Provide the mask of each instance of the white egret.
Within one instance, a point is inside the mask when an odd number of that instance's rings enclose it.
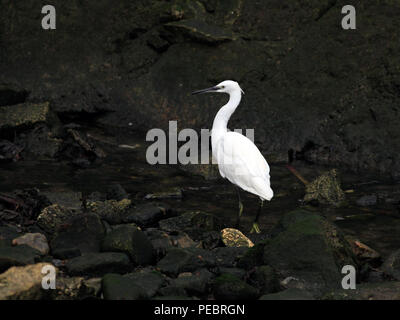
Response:
[[[263,203],[266,200],[270,201],[273,196],[273,191],[270,186],[270,169],[267,162],[255,144],[245,136],[236,132],[228,131],[227,125],[230,118],[240,103],[243,91],[236,81],[226,80],[213,87],[193,92],[193,94],[212,92],[226,93],[230,95],[228,103],[221,107],[214,120],[211,135],[212,153],[218,164],[219,171],[222,177],[227,179],[232,183],[246,191],[259,196],[260,200],[260,205],[250,232],[260,232],[258,221]],[[239,189],[236,187],[239,199],[239,211],[237,224],[243,211],[243,205],[240,198]]]

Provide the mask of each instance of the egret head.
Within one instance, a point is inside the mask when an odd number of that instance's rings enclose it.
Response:
[[[213,87],[196,91],[191,94],[197,94],[211,92],[218,92],[231,94],[235,92],[242,93],[244,94],[243,90],[240,88],[239,84],[235,81],[230,80],[226,80]]]

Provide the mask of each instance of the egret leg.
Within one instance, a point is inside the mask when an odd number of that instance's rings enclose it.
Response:
[[[256,216],[251,229],[250,232],[251,233],[255,233],[253,232],[260,233],[261,231],[258,222],[259,217],[262,210],[263,204],[263,200],[260,200],[260,202]]]
[[[239,188],[236,185],[235,187],[238,197],[239,206],[239,210],[236,223],[236,227],[238,228],[240,224],[240,218],[243,212],[243,204],[241,200]]]

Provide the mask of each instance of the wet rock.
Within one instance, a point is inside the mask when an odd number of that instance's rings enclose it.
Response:
[[[206,231],[202,233],[200,241],[203,248],[209,250],[211,250],[215,248],[220,247],[223,245],[220,232],[216,231]]]
[[[244,278],[247,274],[246,270],[240,268],[232,267],[219,267],[218,269],[218,273],[219,275],[224,274],[228,274],[236,277],[243,280]]]
[[[400,281],[392,281],[390,282],[369,283],[357,284],[357,285],[355,290],[345,290],[341,289],[330,292],[323,296],[323,300],[400,300]]]
[[[154,296],[164,283],[165,281],[165,276],[158,272],[154,270],[143,270],[132,273],[129,273],[123,276],[136,285],[142,288],[145,294],[146,298],[150,298]]]
[[[264,249],[268,241],[262,241],[258,243],[255,246],[248,249],[240,256],[237,262],[237,267],[242,268],[246,270],[249,270],[259,265],[263,265],[263,261]],[[244,248],[246,247],[241,247]]]
[[[371,248],[357,239],[354,238],[350,236],[345,236],[345,238],[349,243],[354,254],[360,261],[375,264],[379,263],[381,259],[381,255],[375,250]]]
[[[230,274],[224,274],[214,279],[213,292],[215,299],[220,300],[248,300],[257,299],[259,295],[258,290],[245,282],[234,276]]]
[[[240,231],[236,229],[230,228],[226,228],[222,230],[221,231],[221,237],[224,244],[228,247],[252,247],[254,246],[253,242],[249,239]]]
[[[24,235],[14,239],[12,243],[14,245],[22,245],[24,244],[29,246],[39,251],[42,255],[46,255],[49,251],[49,246],[46,238],[44,234],[38,233],[28,233]]]
[[[38,300],[46,297],[50,290],[42,290],[42,284],[43,276],[42,271],[43,267],[48,266],[48,263],[40,263],[22,267],[12,267],[0,275],[0,300]]]
[[[282,277],[294,277],[304,284],[304,289],[320,294],[330,289],[339,287],[341,282],[341,268],[345,265],[352,265],[357,268],[358,264],[356,257],[353,254],[349,245],[340,232],[329,222],[318,214],[304,210],[296,210],[284,215],[280,223],[284,230],[268,241],[264,248],[263,260],[265,264],[270,266],[279,272]]]
[[[337,176],[337,169],[332,169],[332,170],[323,174],[311,182],[306,185],[306,194],[304,197],[304,201],[309,202],[313,201],[313,200],[323,204],[328,204],[338,206],[342,204],[345,199],[345,195],[343,191],[340,186]]]
[[[388,275],[397,280],[400,280],[400,250],[398,250],[394,252],[386,259],[381,268],[384,273]]]
[[[159,220],[167,218],[171,215],[171,211],[169,207],[165,205],[161,204],[151,203],[146,203],[144,204],[138,205],[130,209],[129,214],[126,215],[123,220],[127,223],[131,223],[132,222],[138,224],[139,226],[146,227],[156,224]]]
[[[143,299],[147,298],[146,293],[142,287],[136,285],[135,281],[123,276],[116,274],[106,274],[102,279],[102,288],[104,299],[109,300],[136,300]]]
[[[40,257],[40,252],[27,245],[22,245],[14,247],[6,247],[0,248],[0,272],[2,272],[13,266],[22,266],[30,264],[34,264]]]
[[[269,266],[264,265],[264,266],[257,266],[250,276],[249,283],[259,290],[260,294],[267,294],[276,292],[280,290],[280,284],[277,275],[273,269]]]
[[[129,197],[129,196],[125,189],[119,184],[113,184],[107,187],[107,189],[106,198],[109,200],[115,200],[120,201],[124,199],[128,199]]]
[[[86,287],[85,281],[83,277],[72,277],[68,278],[62,277],[57,277],[56,282],[56,290],[50,290],[52,295],[52,299],[57,300],[78,300],[85,299],[91,297],[95,297],[95,293],[93,289]]]
[[[158,262],[157,267],[162,272],[168,275],[176,276],[180,273],[185,272],[191,272],[201,268],[216,266],[216,262],[214,257],[212,253],[206,250],[198,248],[188,248],[184,249],[176,248],[172,248],[167,251],[167,255]]]
[[[166,252],[169,248],[173,247],[173,243],[171,237],[166,232],[158,230],[159,229],[149,229],[145,231],[145,232],[151,242],[155,252],[157,259],[158,260],[164,256]]]
[[[50,242],[51,252],[59,250],[72,249],[79,249],[81,253],[94,252],[98,252],[100,249],[100,245],[105,233],[104,227],[100,219],[96,214],[90,213],[82,213],[75,215],[65,223],[56,235]]]
[[[5,140],[0,140],[0,162],[7,162],[11,161],[15,162],[21,159],[21,157],[20,153],[22,152],[23,148],[22,146],[14,144],[9,141]]]
[[[74,159],[80,157],[74,157],[73,153],[77,152],[81,155],[88,158],[89,161],[93,161],[95,157],[98,158],[105,158],[106,156],[105,152],[99,147],[86,135],[74,129],[70,128],[66,130],[71,138],[72,138],[73,142],[71,145],[68,145],[68,140],[63,143],[67,145],[65,148],[69,148],[73,150],[63,150],[63,155],[66,156],[71,155]],[[81,147],[82,151],[78,152],[77,147]]]
[[[149,194],[148,194],[144,197],[146,200],[163,199],[172,199],[170,198],[177,199],[181,199],[183,196],[182,190],[179,188],[172,188],[172,189],[167,191]]]
[[[0,130],[9,129],[15,129],[23,127],[27,128],[32,126],[38,123],[44,123],[48,121],[51,117],[50,105],[47,101],[43,103],[24,103],[16,105],[0,107]]]
[[[216,248],[211,251],[215,256],[217,265],[219,266],[226,267],[231,267],[236,266],[237,262],[248,252],[247,247],[220,247]]]
[[[74,216],[77,214],[77,213],[64,207],[57,204],[53,204],[43,209],[37,219],[37,224],[47,233],[51,235],[55,235],[60,229],[64,227],[67,222]]]
[[[170,284],[171,285],[179,288],[183,288],[189,296],[193,295],[197,296],[198,295],[203,295],[207,293],[212,281],[215,276],[210,272],[206,269],[201,269],[199,270],[180,274],[177,278],[172,280]]]
[[[0,228],[0,247],[5,246],[11,246],[12,244],[12,240],[20,236],[20,234],[17,227],[10,225],[1,225]]]
[[[58,209],[56,210],[64,210],[62,209],[71,210],[80,210],[82,206],[82,193],[80,192],[68,191],[64,191],[62,192],[43,192],[43,195],[47,197],[52,204],[53,205],[58,205]],[[67,212],[66,215],[68,215]]]
[[[165,219],[159,221],[159,225],[162,230],[170,232],[174,232],[181,231],[187,233],[192,239],[197,240],[201,240],[203,233],[209,231],[219,231],[222,224],[217,218],[210,214],[199,211],[194,212],[188,212],[176,217]]]
[[[119,224],[124,222],[127,215],[127,211],[130,207],[132,203],[130,199],[123,199],[119,201],[114,200],[98,201],[86,201],[86,208],[90,211],[95,213],[102,219],[106,221],[111,224]]]
[[[130,263],[129,258],[126,254],[122,253],[108,252],[102,253],[88,253],[84,255],[77,257],[68,260],[65,266],[67,271],[71,275],[102,275],[106,273],[124,273],[129,271],[132,269],[132,265]]]
[[[127,254],[135,265],[142,265],[142,266],[154,263],[155,261],[155,254],[154,249],[151,242],[143,232],[138,230],[134,227],[128,225],[126,226],[122,226],[118,228],[111,231],[104,239],[102,243],[102,251],[106,251],[123,252]]]
[[[283,291],[275,293],[267,294],[264,295],[259,298],[261,300],[315,300],[312,294],[308,291],[296,288],[290,288]]]
[[[70,259],[81,255],[81,252],[79,248],[75,248],[71,247],[73,248],[54,248],[51,253],[54,258],[62,260]]]
[[[375,195],[366,195],[364,196],[363,196],[356,201],[357,205],[362,206],[372,206],[377,204],[377,196]]]
[[[20,225],[31,226],[37,218],[41,210],[50,204],[49,200],[45,196],[41,194],[39,190],[35,188],[30,188],[32,189],[16,190],[11,193],[2,193],[0,196],[0,205],[4,206],[7,210],[3,210],[2,218]],[[12,214],[12,216],[4,216],[5,211]]]
[[[22,155],[24,159],[33,159],[35,160],[39,158],[55,158],[61,148],[63,140],[60,137],[60,130],[58,125],[59,120],[56,118],[49,120],[48,123],[41,123],[37,124],[32,128],[26,131],[20,133],[15,140],[17,144],[22,146],[23,150]],[[49,127],[50,124],[53,127]]]
[[[181,248],[185,248],[200,247],[200,243],[192,240],[186,233],[180,233],[176,234],[170,235],[170,240],[171,238],[172,244],[176,247]]]

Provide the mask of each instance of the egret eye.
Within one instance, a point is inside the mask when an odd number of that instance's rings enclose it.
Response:
[[[221,89],[224,89],[225,87],[226,86],[221,86]]]

